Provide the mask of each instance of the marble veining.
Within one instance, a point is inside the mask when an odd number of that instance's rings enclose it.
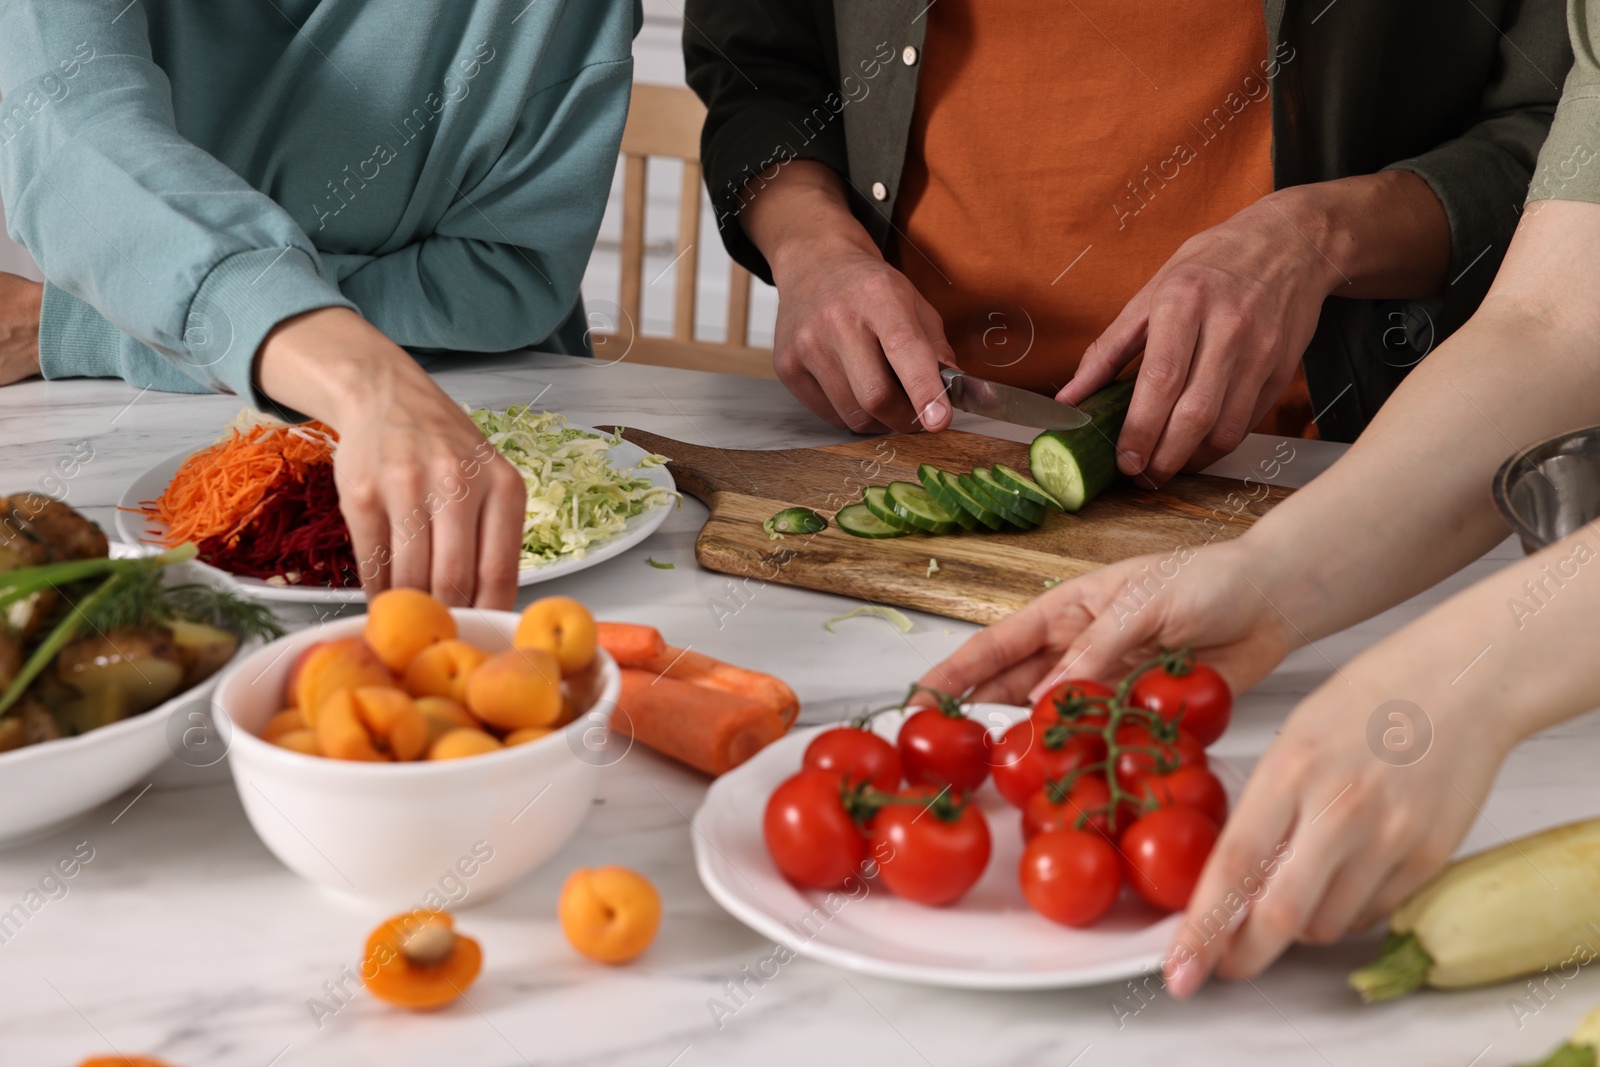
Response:
[[[460,925],[484,943],[487,967],[467,1000],[433,1016],[412,1017],[386,1009],[348,985],[365,933],[380,916],[328,897],[281,866],[253,836],[223,769],[164,768],[154,789],[132,792],[35,841],[0,853],[0,913],[25,900],[57,862],[84,846],[93,858],[0,943],[0,1066],[65,1067],[92,1053],[151,1052],[183,1067],[284,1067],[357,1065],[691,1067],[704,1064],[1071,1065],[1154,1064],[1505,1064],[1542,1055],[1600,996],[1600,979],[1585,972],[1519,1026],[1508,1004],[1525,992],[1515,985],[1362,1008],[1343,986],[1343,975],[1373,952],[1375,934],[1328,948],[1297,948],[1261,981],[1220,984],[1182,1005],[1123,984],[1051,993],[1005,994],[934,990],[874,979],[795,959],[718,1023],[707,1003],[773,947],[722,912],[697,882],[688,821],[706,790],[703,778],[639,749],[606,771],[590,818],[568,848],[501,897],[461,912]],[[917,613],[911,635],[868,621],[831,637],[821,623],[850,606],[843,598],[768,585],[719,629],[711,605],[728,580],[695,567],[692,543],[705,509],[689,500],[648,543],[598,568],[523,593],[571,593],[605,616],[656,623],[674,638],[784,675],[802,695],[808,722],[841,717],[895,691],[974,632],[974,626]],[[585,424],[619,423],[722,448],[775,448],[843,441],[772,382],[527,355],[454,359],[435,368],[451,395],[470,403],[534,402]],[[127,483],[161,456],[209,442],[241,405],[236,398],[142,394],[115,381],[30,382],[0,390],[0,446],[6,491],[45,487],[110,527],[111,510]],[[1600,722],[1592,716],[1536,737],[1511,756],[1467,844],[1474,848],[1591,811]],[[557,892],[570,869],[622,861],[650,875],[665,896],[666,915],[659,941],[633,966],[606,969],[570,951],[554,921]],[[1298,652],[1239,704],[1235,726],[1216,751],[1247,770],[1294,702],[1367,645],[1517,554],[1509,539],[1461,575],[1373,620]],[[1301,442],[1283,481],[1301,485],[1338,455],[1338,446]],[[1218,470],[1244,474],[1277,443],[1254,437]],[[677,569],[648,568],[646,554]]]

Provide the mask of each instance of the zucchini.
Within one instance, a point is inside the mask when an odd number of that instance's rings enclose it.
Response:
[[[1002,502],[1009,511],[1035,526],[1042,523],[1045,511],[1043,505],[1027,499],[1018,492],[1007,488],[999,482],[989,468],[977,468],[971,473],[979,485],[991,498]]]
[[[1116,443],[1132,397],[1135,382],[1131,379],[1112,383],[1085,400],[1079,407],[1092,420],[1083,426],[1069,430],[1048,430],[1036,437],[1030,447],[1029,462],[1033,478],[1069,512],[1076,512],[1112,483],[1117,475]]]
[[[1401,996],[1425,985],[1441,988],[1459,988],[1494,983],[1544,969],[1569,966],[1576,952],[1586,949],[1591,959],[1600,956],[1600,820],[1595,818],[1554,828],[1457,860],[1394,910],[1379,960],[1351,974],[1349,982],[1368,1002]]]
[[[1032,479],[1004,464],[995,464],[992,470],[994,478],[1001,486],[1019,494],[1024,498],[1058,511],[1064,510],[1058,501]]]
[[[908,531],[885,523],[869,510],[864,503],[855,503],[847,506],[836,513],[834,520],[841,530],[854,536],[873,539],[880,539],[904,536]]]
[[[918,474],[924,490],[935,504],[954,517],[956,523],[966,530],[976,530],[980,524],[979,518],[962,506],[960,500],[947,488],[943,471],[929,464],[923,464],[919,467]]]
[[[948,510],[953,504],[977,523],[997,532],[1005,526],[1005,517],[973,495],[960,481],[961,476],[942,470],[936,481],[943,493],[930,490],[935,499]]]
[[[1554,1050],[1547,1057],[1531,1067],[1596,1067],[1597,1058],[1600,1054],[1600,1008],[1596,1008],[1579,1021],[1565,1042]]]
[[[957,524],[954,516],[940,506],[919,486],[906,481],[893,481],[886,488],[886,501],[890,509],[906,524],[928,533],[937,534],[949,533]]]

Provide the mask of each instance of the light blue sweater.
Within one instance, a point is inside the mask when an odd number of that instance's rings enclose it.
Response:
[[[11,235],[34,255],[47,279],[40,346],[44,376],[119,376],[136,385],[179,391],[227,390],[263,404],[250,379],[254,354],[265,334],[282,319],[321,306],[352,306],[397,343],[418,350],[504,351],[544,342],[573,312],[613,175],[632,79],[631,42],[642,16],[636,0],[133,0],[0,0],[0,183]]]

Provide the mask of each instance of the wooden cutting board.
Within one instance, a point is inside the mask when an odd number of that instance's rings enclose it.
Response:
[[[829,518],[843,505],[859,500],[865,487],[900,480],[918,482],[916,468],[923,462],[958,472],[1001,462],[1026,472],[1028,445],[954,430],[936,434],[892,435],[817,448],[776,450],[727,450],[685,443],[629,428],[622,436],[643,448],[667,456],[679,488],[707,505],[711,513],[696,541],[696,558],[707,569],[752,579],[751,591],[770,581],[982,623],[996,621],[1043,592],[1047,580],[1070,578],[1111,562],[1146,553],[1168,553],[1239,535],[1289,492],[1282,488],[1201,475],[1179,475],[1160,490],[1146,490],[1122,480],[1073,516],[1049,510],[1045,523],[1034,531],[1003,533],[965,531],[943,536],[912,535],[882,541],[856,538],[831,525],[820,534],[770,540],[761,524],[785,506],[806,506]],[[938,560],[938,572],[928,576],[930,559]]]

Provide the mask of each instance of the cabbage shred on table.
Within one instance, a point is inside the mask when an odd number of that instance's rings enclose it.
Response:
[[[619,470],[608,461],[608,451],[622,441],[621,436],[598,435],[569,426],[564,415],[532,411],[528,405],[514,405],[499,413],[488,408],[468,409],[470,417],[494,447],[521,472],[528,492],[521,559],[524,568],[564,557],[582,558],[590,545],[623,531],[626,520],[679,495],[634,474],[633,469]],[[639,468],[666,464],[666,457],[650,454],[638,463]]]

